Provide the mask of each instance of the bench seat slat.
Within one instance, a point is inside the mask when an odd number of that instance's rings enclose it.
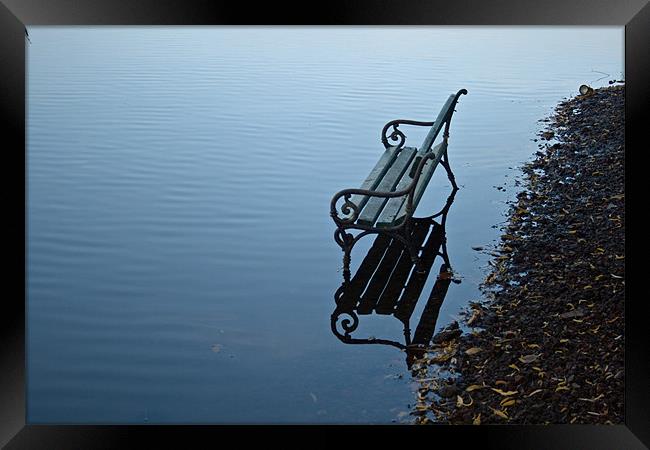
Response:
[[[407,248],[403,248],[402,253],[398,262],[390,277],[390,278],[379,299],[375,308],[376,314],[392,314],[399,297],[406,283],[406,281],[413,267],[410,253]],[[429,224],[424,222],[415,222],[411,236],[412,241],[414,246],[419,249],[429,231]]]
[[[432,266],[442,244],[444,237],[444,231],[443,227],[434,222],[430,233],[423,247],[421,255],[421,266],[424,271],[424,274],[419,274],[415,271],[413,271],[401,296],[395,309],[394,316],[400,320],[405,322],[410,320],[425,284]]]
[[[420,317],[420,319],[415,331],[412,343],[414,345],[421,345],[425,346],[429,344],[435,332],[435,328],[439,314],[441,306],[444,300],[451,282],[451,278],[440,277],[443,273],[444,264],[441,268],[440,274],[433,287],[428,300]]]
[[[393,192],[395,188],[406,171],[415,155],[416,149],[412,147],[404,147],[397,156],[394,162],[374,190],[385,192]],[[375,222],[386,202],[388,198],[376,197],[370,197],[362,210],[357,223],[365,225],[372,226]]]
[[[398,225],[403,221],[406,216],[407,196],[390,198],[377,221],[377,227],[386,227]],[[413,210],[415,211],[424,192],[446,148],[445,143],[443,142],[433,147],[432,151],[436,155],[435,158],[428,160],[423,167],[422,172],[414,191],[413,204]],[[406,188],[413,180],[409,175],[412,169],[409,169],[409,173],[406,173],[400,183],[403,187],[399,187],[395,190]],[[418,156],[423,156],[424,152],[418,151]],[[412,167],[416,162],[419,164],[418,157],[413,162]],[[413,170],[417,170],[416,166]]]
[[[361,189],[370,190],[374,190],[393,163],[398,153],[396,147],[388,147],[384,152],[375,166],[360,187]],[[360,211],[362,210],[369,198],[369,196],[360,195],[356,195],[351,196],[350,201],[356,205],[357,205]]]
[[[384,234],[378,234],[368,253],[362,262],[347,288],[344,292],[338,303],[343,310],[349,310],[356,307],[360,299],[361,295],[383,257],[391,241],[390,237]]]
[[[359,302],[357,309],[357,314],[371,314],[376,305],[380,295],[388,282],[403,249],[403,244],[393,238],[378,267],[368,285]]]

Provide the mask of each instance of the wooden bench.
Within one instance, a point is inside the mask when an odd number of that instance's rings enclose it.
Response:
[[[350,253],[355,243],[362,237],[371,233],[386,233],[392,238],[406,246],[413,262],[419,269],[418,245],[414,240],[411,232],[413,215],[430,181],[435,170],[439,164],[445,168],[454,190],[458,189],[449,166],[447,153],[450,121],[460,95],[468,94],[464,88],[454,94],[450,94],[434,122],[426,122],[398,119],[387,123],[382,129],[382,140],[385,150],[359,189],[344,189],[335,194],[330,204],[330,213],[337,227],[334,237],[344,253],[344,279],[349,282],[350,272]],[[399,125],[431,126],[420,148],[405,147],[406,135],[399,129]],[[444,126],[442,141],[437,146],[433,144]],[[355,229],[361,232],[356,236],[352,235],[349,231]],[[436,217],[439,213],[428,217]]]
[[[452,203],[456,191],[454,189],[442,211],[442,219],[438,222],[428,218],[413,218],[412,238],[418,245],[422,245],[420,259],[422,272],[414,271],[414,265],[408,252],[401,243],[383,233],[378,235],[349,283],[344,281],[335,294],[336,307],[331,316],[331,330],[338,339],[347,344],[383,344],[407,350],[407,365],[410,367],[415,358],[422,354],[429,343],[434,333],[439,311],[453,277],[447,252],[445,226],[447,213]],[[403,324],[404,344],[390,339],[352,337],[359,324],[359,316],[374,313],[381,315],[392,315]],[[437,278],[411,338],[411,320],[437,256],[442,257],[443,261]]]

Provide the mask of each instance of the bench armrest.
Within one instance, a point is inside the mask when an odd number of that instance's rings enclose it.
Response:
[[[406,136],[402,131],[398,129],[399,125],[432,126],[435,122],[418,121],[405,119],[397,119],[389,122],[383,127],[381,141],[385,148],[392,146],[399,148],[403,147],[406,140]],[[397,142],[393,144],[389,144],[389,139]],[[393,129],[389,135],[388,130],[391,126]]]
[[[344,189],[336,193],[331,200],[330,214],[336,223],[351,224],[355,222],[361,212],[359,207],[349,199],[353,195],[358,195],[380,197],[389,198],[402,196],[408,194],[414,185],[412,184],[409,188],[399,191],[388,192],[368,190],[357,188]],[[341,213],[346,217],[339,217],[339,213],[337,207],[337,203],[342,197],[344,201],[340,208]]]
[[[405,144],[406,136],[402,131],[398,129],[399,125],[433,126],[422,145],[421,148],[428,148],[431,146],[443,125],[446,124],[445,134],[447,134],[451,117],[453,114],[455,106],[460,96],[468,94],[466,89],[461,89],[455,94],[451,94],[446,102],[443,106],[438,116],[435,121],[429,122],[399,119],[388,122],[382,129],[382,136],[381,140],[385,148],[391,146],[389,139],[396,142],[393,146],[400,148]],[[391,126],[393,132],[388,133]]]

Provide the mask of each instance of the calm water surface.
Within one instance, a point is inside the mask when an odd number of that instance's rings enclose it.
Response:
[[[359,186],[382,152],[379,134],[384,123],[395,118],[433,120],[449,94],[466,87],[452,122],[449,155],[460,188],[447,220],[448,253],[462,284],[451,284],[436,327],[450,323],[469,300],[478,299],[489,256],[470,247],[491,245],[498,237],[519,165],[530,159],[538,145],[533,140],[542,120],[562,98],[576,94],[579,84],[605,85],[609,79],[623,79],[623,28],[387,28],[31,27],[28,48],[27,212],[28,228],[28,420],[32,423],[287,423],[385,423],[402,420],[414,397],[403,353],[393,347],[344,345],[331,334],[329,319],[334,306],[333,294],[341,283],[341,250],[334,242],[328,202],[338,189]],[[448,182],[440,169],[422,200],[418,213],[429,214],[447,198]],[[393,317],[364,317],[370,333],[400,340],[401,328]],[[359,263],[369,242],[356,246],[352,262]],[[409,143],[418,146],[426,130],[409,133]]]

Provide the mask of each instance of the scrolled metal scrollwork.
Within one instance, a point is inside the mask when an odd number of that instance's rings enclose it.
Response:
[[[346,341],[351,339],[351,335],[357,328],[359,324],[359,319],[357,315],[354,311],[340,311],[336,310],[331,317],[331,329],[334,334],[342,340]],[[339,331],[337,326],[339,322],[339,318],[343,315],[347,315],[351,318],[345,318],[340,321],[340,325],[343,333]]]
[[[398,127],[403,124],[405,125],[428,126],[432,126],[435,122],[427,122],[410,120],[398,119],[389,122],[383,127],[381,140],[385,148],[391,147],[402,148],[406,141],[406,136]],[[395,144],[389,143],[389,140],[398,142]],[[389,130],[392,126],[392,131],[388,134]]]
[[[335,221],[344,224],[350,224],[354,223],[360,214],[360,210],[358,206],[350,200],[352,194],[348,193],[341,193],[340,195],[336,195],[332,201],[330,214]],[[339,210],[337,206],[338,201],[341,197],[345,200],[340,206],[340,211],[341,215],[339,215]]]
[[[337,305],[338,305],[341,299],[345,293],[345,285],[343,285],[339,287],[335,293],[334,298]]]
[[[358,206],[350,200],[350,194],[344,194],[344,202],[341,207],[341,211],[345,216],[342,222],[349,223],[353,223],[357,218],[360,212],[360,210]]]
[[[331,315],[331,329],[334,335],[343,342],[349,344],[373,344],[390,345],[402,350],[406,349],[406,346],[400,343],[395,341],[371,337],[363,339],[356,338],[352,338],[351,335],[357,328],[359,324],[359,319],[357,315],[354,311],[342,310],[337,310]],[[339,331],[337,325],[339,323],[339,319],[342,315],[346,315],[350,317],[350,319],[344,318],[340,323],[343,332]]]
[[[386,136],[385,131],[382,137],[382,141],[386,148],[389,146],[388,140],[395,141],[399,141],[398,143],[392,145],[398,148],[402,148],[405,143],[406,139],[405,135],[402,131],[398,129],[400,123],[393,123],[392,126],[393,130],[389,136]]]
[[[354,241],[354,236],[344,230],[346,229],[337,228],[334,233],[334,239],[337,244],[343,248],[351,246]]]

